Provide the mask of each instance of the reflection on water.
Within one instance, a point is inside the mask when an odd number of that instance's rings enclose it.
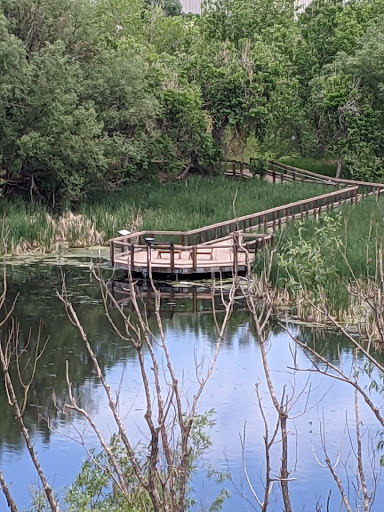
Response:
[[[79,443],[79,432],[84,436],[88,447],[92,447],[95,441],[81,418],[61,414],[60,407],[67,399],[65,361],[69,361],[70,377],[79,405],[89,412],[107,437],[114,431],[108,408],[91,364],[75,329],[67,319],[62,304],[56,296],[56,291],[61,289],[64,274],[68,293],[96,353],[103,373],[113,389],[121,389],[120,408],[129,433],[136,440],[144,432],[143,415],[144,398],[134,351],[114,335],[105,316],[98,285],[85,266],[68,265],[58,266],[36,263],[28,266],[8,267],[9,289],[8,304],[20,293],[14,312],[20,324],[19,336],[24,360],[38,342],[43,343],[49,338],[32,385],[25,414],[28,428],[33,437],[42,464],[53,486],[62,492],[75,476],[86,453]],[[308,368],[308,358],[302,350],[295,350],[289,338],[277,323],[272,323],[268,348],[268,358],[274,384],[279,397],[284,386],[297,396],[290,424],[290,468],[295,479],[290,486],[294,510],[314,510],[317,498],[324,505],[329,489],[333,489],[332,504],[338,504],[337,493],[329,474],[315,459],[321,460],[320,428],[325,429],[329,454],[336,459],[339,449],[347,462],[341,476],[352,490],[353,463],[346,425],[353,421],[353,391],[346,385],[313,373],[308,384],[308,373],[292,373],[292,357],[301,368]],[[205,462],[222,471],[230,470],[235,485],[239,490],[244,483],[239,435],[246,423],[246,458],[248,470],[256,489],[261,493],[261,476],[264,470],[263,427],[254,389],[259,380],[266,415],[271,422],[276,420],[265,385],[259,350],[250,314],[240,295],[236,300],[235,310],[229,322],[217,364],[200,402],[200,412],[215,409],[216,423],[210,434],[213,445]],[[183,283],[177,288],[160,282],[162,319],[167,343],[186,396],[191,396],[196,385],[195,363],[202,358],[208,360],[216,340],[216,326],[212,313],[215,308],[219,321],[223,317],[221,297],[226,295],[225,289],[214,292],[206,286]],[[29,502],[28,484],[36,481],[2,386],[0,392],[0,465],[21,508]],[[346,367],[353,365],[353,353],[349,344],[337,334],[314,331],[306,327],[291,328],[307,344],[313,345],[334,364],[339,364],[340,353]],[[145,310],[152,330],[156,330],[153,294],[146,284],[137,283],[140,306]],[[117,303],[131,314],[130,291],[126,282],[111,282],[111,290]],[[379,431],[370,413],[362,404],[361,414],[365,429],[364,444]],[[245,503],[238,495],[232,483],[226,482],[233,496],[224,506],[225,512],[245,510]],[[208,484],[201,468],[193,485],[201,497],[213,496],[212,484]],[[375,510],[381,510],[383,494],[379,486]],[[274,469],[278,472],[279,448],[273,450]],[[111,307],[112,318],[119,322],[117,312]],[[278,498],[274,508],[280,511]],[[0,497],[0,511],[4,504]],[[111,272],[104,270],[107,278]]]

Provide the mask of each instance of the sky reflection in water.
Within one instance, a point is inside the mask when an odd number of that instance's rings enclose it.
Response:
[[[21,324],[21,336],[27,338],[30,327],[33,338],[38,334],[39,318],[43,319],[43,334],[51,337],[27,409],[27,420],[41,464],[53,486],[61,493],[79,471],[85,452],[79,441],[78,431],[85,436],[87,447],[95,447],[95,440],[82,418],[75,417],[72,423],[57,413],[52,404],[52,388],[59,400],[65,398],[65,358],[69,359],[72,381],[77,388],[81,404],[92,416],[106,437],[115,431],[105,398],[74,330],[65,317],[63,307],[54,294],[61,286],[61,273],[58,267],[35,264],[31,266],[9,268],[10,298],[21,290],[16,312]],[[294,510],[314,510],[318,498],[324,506],[328,493],[332,488],[331,510],[335,510],[339,500],[330,473],[316,462],[315,454],[321,462],[324,458],[320,442],[320,426],[325,432],[328,454],[334,462],[340,449],[345,466],[340,463],[337,469],[344,484],[353,477],[354,459],[352,455],[347,425],[352,439],[354,434],[354,392],[348,385],[312,373],[308,382],[308,372],[292,373],[292,343],[287,335],[276,327],[268,342],[268,358],[273,382],[279,397],[286,384],[286,393],[300,395],[291,413],[296,418],[289,421],[290,458],[289,465],[293,479],[290,490]],[[210,433],[212,445],[204,460],[204,467],[211,465],[218,470],[231,473],[233,481],[224,483],[233,496],[224,505],[224,512],[247,510],[246,502],[235,492],[243,487],[248,497],[242,468],[240,435],[245,427],[247,469],[256,490],[261,494],[264,469],[263,427],[255,393],[255,384],[259,382],[265,412],[272,430],[276,416],[267,391],[258,343],[254,336],[249,313],[238,312],[233,314],[216,366],[200,401],[199,412],[214,409],[216,422]],[[134,354],[113,335],[104,317],[97,285],[91,280],[87,269],[73,265],[64,267],[69,293],[97,354],[112,390],[121,387],[120,410],[129,434],[133,440],[145,435],[144,412],[144,394]],[[206,313],[186,314],[192,308],[189,300],[179,299],[175,308],[168,305],[163,316],[166,338],[173,361],[187,398],[191,399],[196,386],[195,362],[202,359],[208,364],[216,337],[212,316]],[[14,423],[1,387],[0,400],[2,414],[0,418],[0,466],[20,509],[26,508],[30,500],[29,486],[38,483]],[[329,333],[319,337],[317,343],[324,344],[328,341],[327,356],[333,359],[339,345],[345,367],[351,367],[352,351],[340,338]],[[372,442],[376,447],[379,427],[365,405],[360,401],[363,439],[366,447]],[[200,468],[195,477],[193,486],[203,503],[218,492],[214,482],[205,479],[205,469]],[[297,365],[304,369],[310,366],[306,356],[300,348],[296,353]],[[382,510],[384,493],[379,483],[374,511]],[[280,444],[273,450],[273,468],[278,471]],[[281,510],[278,489],[273,495],[277,502],[270,510]],[[313,343],[312,332],[296,333]],[[366,460],[375,459],[378,474],[378,454],[369,455],[366,449]],[[42,417],[47,415],[51,417],[51,433]],[[1,495],[0,511],[7,507]],[[207,309],[207,303],[199,303],[198,309]],[[367,377],[361,377],[361,383],[368,383]]]

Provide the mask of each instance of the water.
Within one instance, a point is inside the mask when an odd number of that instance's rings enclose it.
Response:
[[[113,334],[105,315],[98,285],[88,271],[88,258],[69,259],[58,263],[55,259],[23,265],[7,265],[9,285],[8,305],[19,292],[14,314],[20,322],[19,339],[27,354],[40,336],[41,346],[48,340],[30,389],[25,419],[42,467],[60,497],[79,471],[87,449],[97,446],[95,438],[82,416],[63,414],[59,409],[67,398],[65,363],[68,359],[70,379],[79,403],[92,417],[105,437],[116,431],[103,392],[77,332],[67,319],[63,305],[55,293],[61,289],[64,276],[69,297],[77,311],[111,389],[120,391],[120,413],[132,441],[145,437],[144,410],[145,401],[135,352]],[[264,412],[272,433],[277,416],[271,403],[251,316],[240,300],[229,322],[216,366],[200,400],[198,409],[200,413],[213,409],[215,424],[209,431],[211,446],[200,465],[192,483],[199,501],[204,506],[221,488],[205,477],[208,465],[232,476],[222,484],[232,494],[223,507],[224,512],[252,509],[255,502],[245,482],[240,438],[245,434],[245,464],[256,493],[261,497],[264,472],[264,428],[255,389],[258,382]],[[292,370],[294,357],[298,367],[304,370],[311,367],[308,357],[301,349],[296,349],[283,329],[276,324],[271,327],[267,348],[268,362],[274,387],[279,400],[284,389],[293,399],[289,422],[289,468],[291,472],[290,494],[294,510],[314,510],[318,501],[326,511],[326,500],[331,489],[330,510],[338,510],[339,498],[329,470],[325,468],[322,441],[332,462],[339,460],[337,470],[343,483],[352,498],[356,462],[354,456],[354,393],[351,386],[318,374]],[[162,318],[167,344],[187,403],[196,388],[196,362],[203,362],[206,368],[214,349],[216,333],[209,296],[203,288],[193,292],[186,286],[183,290],[166,290],[162,303]],[[31,501],[31,488],[39,484],[3,391],[0,387],[0,468],[20,509],[26,508]],[[346,370],[355,364],[351,347],[340,337],[335,334],[291,327],[291,331],[310,344],[315,344],[332,363],[339,365],[339,355]],[[375,450],[381,429],[371,413],[360,399],[360,417],[368,484],[372,485],[372,477],[380,479],[379,453]],[[152,298],[144,292],[141,298],[147,309],[150,326],[155,329]],[[383,510],[384,494],[379,479],[373,511]],[[272,448],[273,475],[277,475],[280,461],[280,443]],[[281,510],[280,492],[276,488],[271,497],[271,510]],[[129,309],[129,301],[119,285],[114,296]],[[372,398],[380,407],[383,399],[372,391]],[[369,379],[361,374],[360,385],[369,385]],[[5,500],[0,496],[0,510],[6,510]],[[356,364],[361,368],[366,362],[360,358]]]

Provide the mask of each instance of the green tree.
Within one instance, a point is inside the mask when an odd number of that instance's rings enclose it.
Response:
[[[202,109],[201,101],[198,91],[186,87],[181,89],[174,89],[168,88],[161,91],[159,97],[164,109],[163,118],[159,120],[160,135],[155,142],[161,165],[162,171],[177,173],[181,170],[187,172],[191,167],[203,173],[209,171],[217,158],[217,150],[208,131],[208,120],[206,114]]]
[[[338,172],[345,160],[353,175],[360,178],[373,179],[381,178],[384,143],[382,132],[382,127],[384,120],[382,109],[384,78],[384,27],[383,18],[379,18],[367,30],[363,37],[356,42],[356,49],[351,56],[342,51],[337,55],[333,63],[323,67],[322,73],[311,82],[313,104],[317,111],[319,119],[319,132],[327,149],[338,154]]]
[[[7,194],[16,188],[26,195],[35,196],[54,205],[57,200],[78,200],[91,180],[103,169],[104,161],[101,148],[97,141],[102,128],[97,120],[95,110],[91,104],[81,104],[78,93],[78,84],[81,79],[81,71],[78,65],[73,63],[65,54],[62,43],[58,42],[52,45],[48,45],[36,55],[26,58],[25,52],[19,54],[21,58],[17,86],[10,91],[5,104],[6,114],[2,119],[1,140],[2,166],[5,173],[5,189]]]

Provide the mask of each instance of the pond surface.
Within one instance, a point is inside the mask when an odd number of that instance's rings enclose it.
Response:
[[[8,304],[19,293],[14,315],[20,323],[20,346],[27,345],[29,339],[35,343],[40,331],[42,341],[49,339],[31,387],[25,414],[26,421],[42,466],[60,497],[77,474],[86,455],[84,443],[88,449],[97,445],[84,420],[78,416],[69,417],[60,413],[53,403],[63,404],[67,397],[64,362],[69,361],[70,376],[80,404],[90,414],[105,436],[109,437],[114,431],[105,397],[77,333],[67,318],[62,304],[56,295],[64,276],[70,300],[76,309],[111,389],[120,391],[120,411],[131,439],[137,441],[144,436],[144,392],[134,351],[114,335],[106,319],[98,285],[89,273],[89,256],[58,260],[54,258],[22,264],[7,264],[9,293]],[[245,458],[248,474],[257,493],[261,496],[264,471],[264,428],[254,387],[258,382],[264,411],[272,431],[277,420],[267,389],[258,343],[250,314],[239,300],[228,324],[216,366],[199,402],[199,412],[214,410],[215,425],[209,431],[211,446],[194,477],[193,485],[200,505],[206,505],[220,490],[214,481],[205,477],[209,466],[232,476],[222,484],[232,494],[223,507],[224,512],[252,510],[255,502],[245,482],[240,437],[245,432]],[[346,384],[315,373],[293,372],[293,356],[299,368],[310,369],[310,361],[302,349],[296,349],[288,335],[276,324],[271,329],[268,344],[268,361],[274,386],[280,398],[283,389],[294,398],[289,422],[289,448],[290,492],[294,511],[326,510],[326,501],[330,500],[329,510],[338,510],[339,496],[329,471],[325,466],[321,438],[325,440],[328,455],[334,463],[347,492],[354,496],[356,461],[354,456],[355,440],[354,391]],[[186,398],[191,397],[196,387],[196,361],[208,362],[217,339],[215,323],[211,313],[212,303],[204,287],[166,288],[162,303],[162,321],[169,350]],[[31,502],[31,490],[38,482],[3,390],[0,386],[0,467],[21,511]],[[383,511],[384,493],[380,477],[379,454],[376,449],[381,430],[370,411],[360,399],[360,418],[368,485],[378,478],[374,511]],[[291,326],[291,331],[309,344],[314,344],[333,363],[350,369],[354,363],[352,349],[339,335]],[[143,291],[141,299],[149,312],[149,321],[154,329],[155,321],[151,312],[152,298]],[[274,489],[269,510],[282,510],[279,489]],[[280,443],[272,449],[272,465],[276,475],[279,471]],[[120,285],[116,285],[115,297],[129,309],[129,301]],[[361,385],[369,385],[369,378],[362,372],[359,377]],[[372,398],[380,407],[384,401],[372,390]],[[6,510],[5,499],[0,495],[0,511]],[[354,510],[360,510],[358,501],[351,497]],[[360,358],[356,364],[363,368],[365,360]]]

